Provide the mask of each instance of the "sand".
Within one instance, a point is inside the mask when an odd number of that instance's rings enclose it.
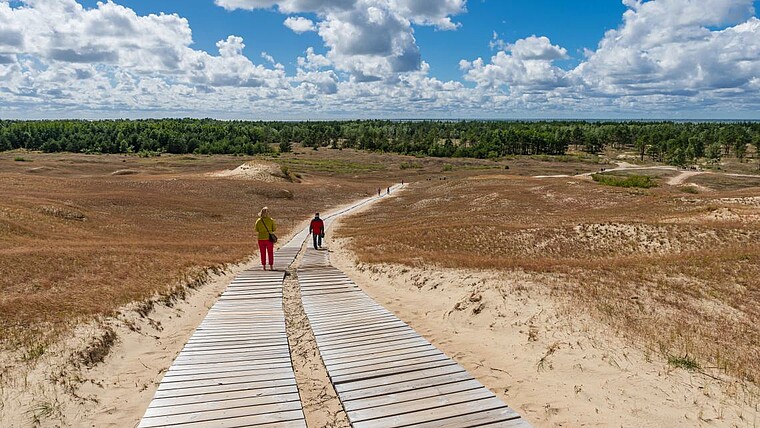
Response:
[[[352,254],[344,250],[347,241],[332,242],[331,260],[374,299],[390,310],[464,367],[485,385],[537,427],[581,426],[680,427],[710,426],[743,427],[760,426],[759,395],[750,395],[731,379],[717,380],[704,375],[670,367],[662,357],[623,340],[594,320],[578,315],[548,291],[560,281],[549,275],[541,276],[519,272],[478,271],[357,264]]]
[[[300,288],[296,270],[290,268],[283,287],[283,304],[286,317],[286,324],[291,358],[307,425],[313,427],[350,428],[350,424],[336,392],[329,379],[326,368],[318,351],[317,343],[301,300]],[[301,263],[298,259],[296,264]]]
[[[231,170],[226,170],[209,173],[208,175],[214,177],[253,180],[266,182],[287,181],[284,177],[280,167],[276,164],[268,162],[251,161],[242,164]]]
[[[6,428],[37,426],[49,427],[133,427],[137,425],[152,399],[163,375],[220,294],[237,274],[254,265],[247,263],[232,266],[225,272],[211,275],[207,283],[195,290],[189,290],[186,299],[177,301],[169,305],[155,304],[151,312],[144,317],[138,313],[142,306],[137,304],[124,308],[118,317],[82,326],[67,340],[54,346],[33,364],[16,361],[1,385],[0,426]],[[105,335],[115,340],[103,362],[90,368],[83,364],[72,364],[72,355],[92,345],[94,340]],[[0,361],[13,361],[12,356],[2,354]]]

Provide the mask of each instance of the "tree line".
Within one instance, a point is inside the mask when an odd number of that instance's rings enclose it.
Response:
[[[353,148],[365,150],[425,156],[444,157],[498,158],[514,155],[564,155],[571,149],[596,155],[607,148],[636,151],[642,160],[646,158],[674,165],[686,165],[701,159],[717,163],[724,155],[744,159],[753,146],[756,154],[760,141],[760,122],[682,122],[486,121],[396,121],[382,120],[306,122],[224,121],[208,119],[156,119],[152,120],[61,120],[27,121],[0,120],[0,151],[19,149],[37,150],[46,152],[133,153],[259,154],[290,151],[294,142],[307,147]]]

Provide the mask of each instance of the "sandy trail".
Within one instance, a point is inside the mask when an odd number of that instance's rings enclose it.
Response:
[[[667,184],[674,186],[682,185],[685,181],[694,176],[704,174],[704,172],[698,171],[684,171],[675,176],[668,179]]]
[[[626,162],[615,162],[619,167],[607,169],[600,171],[589,172],[575,175],[568,175],[564,174],[556,175],[537,175],[532,178],[581,178],[590,177],[595,174],[602,172],[631,171],[656,170],[676,171],[680,172],[675,176],[671,177],[667,179],[666,184],[673,186],[679,186],[684,184],[692,177],[704,174],[712,174],[732,177],[755,178],[760,177],[760,175],[715,172],[711,171],[704,171],[682,170],[677,167],[657,165],[653,166],[639,166]]]
[[[300,290],[296,269],[300,262],[303,255],[302,250],[293,265],[287,270],[288,274],[283,287],[283,304],[286,320],[286,326],[292,362],[305,417],[308,427],[315,427],[346,428],[350,427],[347,417],[336,392],[329,378],[324,364],[319,353],[315,337],[311,328],[301,301]]]

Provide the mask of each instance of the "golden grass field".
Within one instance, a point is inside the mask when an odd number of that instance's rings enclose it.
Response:
[[[314,214],[371,194],[397,181],[415,182],[411,190],[347,221],[340,234],[350,237],[362,261],[521,271],[560,276],[563,285],[551,291],[577,309],[590,313],[638,344],[688,362],[692,359],[705,370],[716,370],[757,382],[760,308],[760,179],[709,174],[691,177],[688,181],[702,187],[662,185],[672,171],[648,170],[662,184],[649,190],[612,188],[579,178],[531,178],[535,175],[574,174],[610,166],[598,157],[519,157],[498,162],[458,159],[437,159],[325,149],[296,149],[296,153],[258,160],[290,174],[276,173],[266,182],[235,177],[219,177],[212,174],[233,169],[251,159],[231,156],[165,156],[149,158],[115,155],[44,154],[20,152],[0,153],[0,340],[5,349],[27,349],[30,358],[78,323],[113,315],[127,303],[179,292],[182,285],[202,277],[202,270],[244,260],[256,252],[251,226],[260,207],[268,204],[284,235]]]
[[[202,278],[202,270],[242,260],[257,252],[252,226],[259,208],[268,205],[283,235],[311,217],[314,213],[364,197],[403,179],[411,180],[440,175],[443,170],[484,171],[502,169],[503,165],[488,161],[427,159],[326,149],[301,151],[274,158],[261,158],[278,173],[265,182],[237,177],[216,177],[211,174],[235,168],[251,159],[232,156],[165,155],[151,158],[117,155],[48,154],[21,152],[0,153],[0,330],[0,348],[23,350],[30,359],[43,352],[46,345],[78,323],[112,315],[123,305],[161,295],[183,292],[181,285]],[[566,170],[580,163],[562,163],[548,169]],[[280,166],[285,166],[291,180],[285,180]]]
[[[646,190],[603,186],[585,178],[534,178],[516,175],[512,170],[498,173],[458,175],[445,180],[422,181],[373,209],[345,220],[338,234],[348,237],[361,262],[525,272],[538,278],[549,274],[561,280],[550,290],[573,311],[587,312],[642,348],[668,357],[674,366],[682,366],[718,375],[728,374],[755,383],[760,382],[760,221],[760,178],[731,177],[707,174],[691,178],[702,187],[665,185],[663,176],[658,187]],[[673,175],[679,172],[651,171],[653,176]]]

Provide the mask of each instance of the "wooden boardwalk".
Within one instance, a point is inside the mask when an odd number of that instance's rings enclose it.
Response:
[[[389,312],[373,301],[341,272],[330,265],[326,251],[309,249],[305,253],[298,272],[303,304],[329,375],[353,427],[467,427],[474,426],[529,427],[527,423],[457,364]],[[248,426],[284,427],[306,427],[305,420],[289,352],[282,298],[285,270],[296,258],[309,232],[304,229],[275,253],[275,271],[247,270],[236,277],[209,312],[165,375],[139,426],[235,427]],[[373,197],[325,217],[326,227],[338,216],[378,199]]]
[[[366,295],[343,273],[329,264],[327,252],[307,249],[298,272],[303,304],[316,338],[319,350],[333,384],[353,427],[472,427],[476,426],[529,427],[528,423],[457,364],[419,335],[411,328]]]
[[[282,301],[284,270],[296,257],[300,247],[288,244],[276,253],[276,271],[248,270],[236,277],[189,340],[164,377],[139,426],[144,427],[180,426],[195,427],[228,427],[251,426],[284,427],[306,427],[305,420],[290,357]]]

